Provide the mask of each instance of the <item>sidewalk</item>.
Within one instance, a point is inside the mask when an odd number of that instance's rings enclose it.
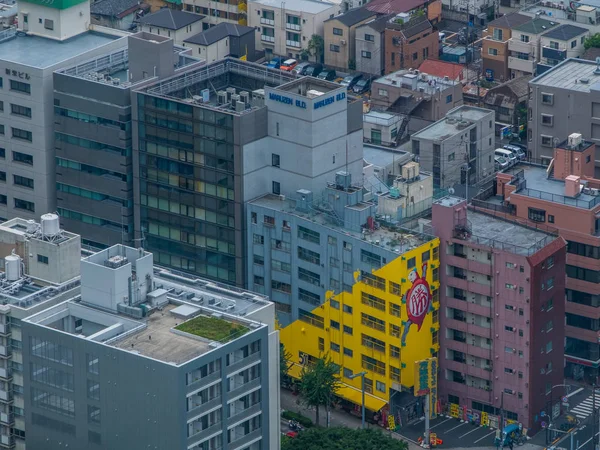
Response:
[[[299,396],[295,396],[289,391],[285,389],[280,389],[281,394],[280,397],[281,409],[300,413],[309,418],[315,422],[315,412],[313,408],[308,408],[299,402]],[[330,426],[341,426],[351,428],[360,428],[361,424],[361,418],[351,415],[339,410],[331,410]],[[400,434],[387,431],[392,438],[406,441],[409,446],[409,450],[421,450],[420,446],[404,437]],[[320,407],[320,426],[326,426],[327,421],[327,415],[326,408]],[[519,450],[541,450],[545,447],[527,443],[519,448]],[[498,450],[492,446],[486,447],[480,447],[462,448],[455,447],[454,450]],[[384,429],[378,426],[367,423],[366,426],[376,428],[385,431]],[[449,448],[442,445],[439,449]]]

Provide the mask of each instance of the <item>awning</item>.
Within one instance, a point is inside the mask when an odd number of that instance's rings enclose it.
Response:
[[[345,399],[357,405],[362,405],[362,391],[347,385],[343,385],[336,391],[336,395]],[[383,408],[388,402],[372,395],[373,394],[365,393],[365,407],[371,411],[377,412]]]

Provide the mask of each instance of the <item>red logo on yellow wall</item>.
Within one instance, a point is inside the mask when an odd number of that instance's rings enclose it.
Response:
[[[429,284],[426,279],[427,269],[427,263],[422,264],[422,274],[420,277],[415,267],[409,274],[408,277],[412,284],[411,288],[407,291],[404,297],[408,318],[401,341],[404,346],[406,338],[412,324],[416,324],[419,332],[426,315],[431,311],[432,305],[432,296]]]

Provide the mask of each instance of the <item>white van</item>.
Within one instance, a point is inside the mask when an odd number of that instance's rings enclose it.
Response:
[[[499,156],[502,157],[508,161],[509,165],[511,167],[517,163],[517,157],[510,151],[505,149],[497,148],[495,151],[495,156]]]
[[[508,168],[511,166],[510,165],[509,161],[502,156],[496,156],[494,157],[495,163],[495,167],[497,171],[503,170]]]

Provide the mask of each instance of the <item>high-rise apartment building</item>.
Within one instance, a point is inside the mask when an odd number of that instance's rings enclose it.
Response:
[[[563,383],[565,286],[565,242],[562,237],[509,222],[481,212],[468,210],[465,199],[446,197],[433,203],[431,229],[440,239],[440,275],[443,288],[439,297],[443,308],[440,314],[441,337],[439,389],[442,402],[476,412],[482,423],[499,429],[514,421],[535,432],[540,429],[539,412],[552,410],[559,414],[561,392],[558,388],[552,397],[553,388]]]
[[[81,293],[29,317],[22,324],[22,362],[25,385],[25,420],[28,427],[27,444],[33,448],[55,449],[138,448],[210,450],[227,449],[276,450],[280,447],[279,414],[279,335],[274,326],[274,306],[266,297],[153,267],[153,255],[141,249],[116,245],[81,260]]]
[[[241,286],[245,285],[245,224],[244,203],[267,192],[277,195],[291,194],[302,188],[312,189],[333,178],[335,173],[346,168],[352,176],[360,177],[362,170],[362,102],[347,95],[346,89],[336,84],[311,78],[297,79],[296,75],[268,69],[256,64],[228,58],[199,68],[187,70],[137,91],[133,99],[134,188],[140,192],[134,196],[139,220],[136,224],[137,238],[144,239],[148,248],[154,252],[159,263]]]

